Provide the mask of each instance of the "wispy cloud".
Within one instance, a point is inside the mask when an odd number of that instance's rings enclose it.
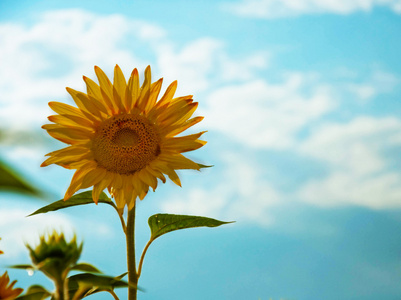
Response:
[[[163,210],[170,213],[202,215],[219,218],[226,220],[236,220],[242,223],[257,223],[267,227],[274,222],[274,217],[269,212],[270,209],[280,205],[280,201],[284,200],[283,195],[265,180],[263,166],[256,160],[244,157],[242,154],[229,153],[224,155],[223,161],[225,170],[217,176],[221,179],[216,185],[206,188],[195,188],[186,192],[183,196],[165,200],[161,205]]]
[[[379,117],[361,114],[349,108],[349,103],[375,101],[377,96],[392,92],[399,81],[398,76],[381,70],[373,70],[369,76],[362,77],[356,69],[331,82],[328,75],[314,72],[281,71],[273,83],[262,75],[269,67],[271,56],[267,51],[257,51],[234,58],[224,41],[209,37],[198,38],[179,46],[159,26],[118,15],[102,16],[80,10],[64,10],[45,13],[29,27],[18,23],[0,24],[0,39],[6,41],[0,51],[0,57],[7,57],[0,71],[0,118],[9,130],[19,130],[41,126],[51,112],[47,107],[47,102],[52,100],[69,101],[64,89],[66,85],[83,91],[82,73],[93,78],[93,65],[99,65],[110,75],[115,64],[119,63],[127,75],[134,66],[142,70],[151,61],[155,77],[164,76],[165,84],[178,79],[178,95],[195,93],[196,98],[202,99],[200,110],[206,117],[202,125],[210,130],[209,134],[223,136],[232,150],[220,155],[226,170],[216,176],[216,184],[203,188],[186,189],[182,197],[163,203],[163,208],[169,212],[203,214],[226,219],[238,219],[264,225],[274,222],[269,210],[289,201],[305,202],[312,205],[334,206],[339,205],[359,205],[374,208],[394,207],[400,192],[395,183],[400,180],[401,174],[392,166],[394,161],[385,156],[399,146],[400,119],[396,116]],[[291,160],[296,160],[303,178],[301,182],[283,191],[266,177],[265,170],[270,167],[260,153],[266,156],[279,153]],[[315,2],[298,2],[298,7],[288,2],[265,1],[299,13],[315,11],[305,9],[313,4],[324,12],[348,11],[330,8],[327,1]],[[310,178],[306,159],[325,167],[325,174],[319,178]],[[345,4],[341,1],[334,5],[344,5],[350,12],[360,7],[379,5],[375,2]],[[18,156],[27,155],[24,151],[14,152],[12,158],[18,160]],[[381,1],[382,5],[395,7],[397,3]],[[243,5],[257,2],[243,1]],[[211,198],[211,202],[205,205],[204,201]],[[258,158],[250,158],[257,152]],[[293,176],[290,170],[285,176]],[[215,151],[221,151],[217,144]],[[349,113],[344,117],[345,110]]]
[[[31,27],[23,24],[7,23],[0,24],[0,38],[3,42],[0,52],[2,58],[2,66],[0,70],[0,103],[2,107],[0,114],[2,121],[9,124],[9,128],[25,129],[33,124],[38,125],[44,121],[51,110],[46,108],[46,102],[53,100],[66,98],[65,85],[83,86],[81,79],[83,74],[93,73],[93,66],[99,64],[107,70],[112,70],[115,64],[119,63],[123,66],[145,65],[143,61],[135,56],[129,49],[119,46],[131,38],[145,43],[164,36],[164,32],[161,28],[139,21],[132,21],[118,15],[99,16],[80,10],[64,10],[45,13]]]
[[[401,189],[401,174],[395,166],[397,162],[395,152],[401,150],[401,120],[393,117],[382,118],[358,117],[347,123],[333,123],[325,124],[318,128],[302,143],[300,148],[304,155],[313,157],[319,160],[328,167],[329,171],[326,176],[306,182],[299,192],[301,200],[321,206],[358,205],[374,208],[389,208],[400,207]]]
[[[291,17],[309,14],[322,14],[326,13],[346,15],[359,11],[369,12],[376,7],[387,7],[396,13],[401,14],[401,2],[398,0],[319,0],[299,0],[295,1],[291,0],[242,0],[235,2],[225,3],[223,7],[235,14],[248,17],[269,19]]]
[[[279,149],[295,147],[296,142],[295,137],[303,128],[333,110],[336,106],[336,100],[328,87],[307,74],[292,73],[287,75],[282,83],[273,84],[261,79],[249,81],[241,84],[226,85],[211,92],[208,98],[208,108],[205,113],[209,116],[206,121],[208,126],[225,134],[250,147],[270,149]]]
[[[0,210],[0,220],[1,236],[2,240],[1,244],[1,248],[5,253],[5,258],[13,259],[26,252],[25,243],[35,246],[38,242],[40,234],[51,232],[51,230],[55,229],[61,232],[62,231],[72,236],[73,232],[73,227],[71,222],[68,218],[61,214],[53,215],[44,215],[39,218],[32,217],[28,218],[26,216],[32,213],[33,209],[25,208],[10,208],[2,206]]]
[[[180,78],[178,92],[187,93],[194,93],[207,92],[214,89],[224,83],[231,82],[241,82],[255,78],[255,73],[259,70],[265,69],[269,62],[270,54],[265,51],[259,51],[236,59],[230,56],[223,41],[214,38],[204,37],[189,42],[182,47],[178,47],[171,41],[166,41],[158,45],[155,49],[158,68],[168,81]]]

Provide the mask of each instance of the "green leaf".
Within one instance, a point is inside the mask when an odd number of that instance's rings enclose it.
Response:
[[[152,216],[148,219],[148,223],[151,230],[151,240],[154,240],[164,234],[172,231],[189,228],[200,227],[215,227],[220,226],[224,224],[232,223],[234,222],[225,222],[210,218],[197,216],[180,215],[168,214],[157,214]]]
[[[52,294],[50,294],[39,292],[35,293],[32,293],[18,297],[17,296],[16,300],[42,300],[47,298]]]
[[[70,270],[76,271],[80,271],[92,273],[102,273],[102,272],[92,265],[87,263],[80,263],[76,265]]]
[[[28,183],[15,171],[10,167],[0,160],[0,189],[4,190],[30,194],[32,195],[39,196],[41,195],[41,192],[32,186]]]
[[[122,280],[115,277],[101,275],[97,275],[90,273],[79,273],[81,274],[74,275],[68,278],[72,285],[75,284],[79,284],[86,285],[91,287],[95,287],[105,289],[110,289],[122,287],[128,287],[128,282]]]
[[[52,294],[43,287],[39,285],[34,285],[30,287],[29,287],[26,293],[22,296],[16,298],[16,300],[42,300],[48,298]]]
[[[76,274],[68,278],[69,286],[69,292],[71,296],[77,293],[82,296],[78,299],[80,299],[93,294],[104,291],[108,292],[117,288],[122,288],[130,286],[126,281],[121,280],[127,273],[121,275],[116,277],[104,276],[87,273]],[[142,289],[138,288],[137,289],[142,291]]]
[[[62,199],[39,209],[33,213],[28,216],[33,216],[33,215],[55,211],[66,208],[81,205],[89,204],[94,203],[92,197],[92,193],[91,191],[87,191],[76,195],[65,201]],[[105,203],[115,207],[115,205],[110,199],[104,192],[102,192],[99,198],[99,203]]]

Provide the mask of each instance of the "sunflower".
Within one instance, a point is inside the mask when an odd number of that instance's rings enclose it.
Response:
[[[136,199],[144,199],[150,187],[155,191],[159,179],[165,184],[166,176],[176,184],[181,186],[180,180],[175,170],[182,169],[201,169],[200,165],[185,157],[182,153],[195,150],[207,143],[199,139],[204,132],[176,137],[181,133],[202,120],[200,116],[191,118],[199,103],[193,101],[192,95],[173,98],[177,87],[177,80],[170,84],[162,97],[158,100],[163,78],[152,84],[150,65],[145,70],[145,79],[140,87],[138,69],[134,69],[127,83],[119,65],[115,66],[113,84],[101,69],[95,65],[95,71],[100,85],[84,76],[87,89],[87,94],[67,88],[77,107],[57,102],[49,102],[50,108],[58,114],[47,117],[53,123],[42,126],[50,136],[69,145],[68,147],[48,153],[49,158],[43,162],[41,167],[56,164],[68,169],[75,169],[71,183],[64,196],[65,201],[79,190],[93,186],[92,197],[96,204],[101,193],[106,188],[114,199],[121,214],[126,204],[129,210],[134,207]]]
[[[16,282],[17,281],[14,281],[10,283],[10,279],[8,275],[7,271],[1,276],[0,277],[0,299],[5,300],[12,300],[14,299],[23,292],[23,289],[19,288],[13,288],[13,287]]]

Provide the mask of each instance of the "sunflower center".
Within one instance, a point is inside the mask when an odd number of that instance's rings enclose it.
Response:
[[[93,149],[94,157],[98,164],[100,166],[111,172],[128,175],[136,172],[142,169],[157,157],[160,153],[159,139],[156,131],[153,125],[145,117],[131,114],[126,114],[122,115],[114,116],[102,123],[96,133],[93,144]]]

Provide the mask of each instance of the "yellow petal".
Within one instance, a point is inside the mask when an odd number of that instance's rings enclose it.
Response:
[[[179,113],[177,113],[177,120],[173,123],[180,123],[184,122],[190,118],[193,114],[197,108],[198,106],[198,102],[194,102],[189,105],[188,109],[184,109]],[[181,115],[181,116],[179,119],[178,116]]]
[[[56,133],[58,133],[64,135],[69,138],[78,140],[81,139],[89,139],[93,137],[94,131],[90,131],[86,129],[77,127],[64,127],[63,125],[53,124],[47,124],[42,126],[43,129],[47,130],[50,134],[51,132]]]
[[[109,107],[110,103],[107,103],[104,99],[101,92],[100,87],[93,81],[89,78],[84,76],[83,78],[86,84],[87,88],[87,93],[88,97],[99,110],[108,115],[112,113],[113,107]]]
[[[123,103],[124,98],[125,100],[125,94],[126,86],[127,86],[125,78],[119,66],[117,65],[116,64],[114,71],[113,93],[113,98],[116,105],[120,112],[125,110]]]
[[[135,206],[136,202],[136,198],[138,197],[137,193],[136,195],[134,190],[133,190],[131,199],[130,200],[128,203],[128,210],[132,210]]]
[[[79,108],[85,116],[93,121],[97,122],[102,119],[101,114],[99,110],[94,103],[90,100],[89,99],[87,95],[83,93],[67,87],[66,89],[67,91],[72,97],[74,101]]]
[[[139,79],[138,70],[135,68],[132,72],[128,82],[125,97],[125,101],[124,105],[129,113],[135,105],[136,102],[139,95]]]
[[[157,177],[153,176],[148,170],[148,168],[144,168],[138,172],[138,177],[146,184],[152,188],[154,192],[157,187]]]
[[[184,122],[185,123],[179,124],[173,124],[162,129],[160,131],[161,134],[167,136],[167,137],[171,137],[177,135],[182,132],[195,125],[204,119],[204,117],[200,116],[198,116]]]
[[[198,105],[197,101],[193,103],[191,103],[184,107],[176,111],[177,112],[168,119],[163,122],[164,126],[168,126],[172,124],[182,123],[183,122],[189,119],[195,111]]]
[[[87,173],[84,177],[82,181],[82,183],[80,189],[84,189],[94,185],[101,181],[105,176],[107,173],[107,171],[105,169],[101,168],[96,168]]]
[[[162,106],[166,104],[169,104],[171,101],[172,100],[177,88],[177,81],[174,81],[169,85],[161,99],[157,102],[157,106]]]
[[[95,70],[99,83],[100,91],[103,98],[104,102],[107,108],[108,106],[114,116],[116,114],[118,110],[116,105],[113,100],[113,85],[105,74],[99,67],[95,66]]]
[[[168,175],[169,179],[173,181],[176,184],[181,187],[181,183],[179,178],[175,171],[169,167],[169,166],[164,163],[160,161],[155,161],[155,163],[151,164],[152,169],[158,170],[162,172],[167,175]]]
[[[92,191],[92,196],[93,200],[97,205],[99,198],[99,197],[102,192],[111,182],[112,177],[111,177],[109,173],[107,173],[102,180],[95,184]]]
[[[72,115],[52,115],[48,117],[49,122],[50,121],[61,125],[77,127],[87,127],[93,129],[94,125],[93,123],[86,118],[84,118]]]
[[[125,198],[126,205],[127,203],[127,206],[132,199],[133,194],[135,194],[136,196],[136,193],[133,193],[134,189],[134,188],[131,181],[131,175],[123,175],[122,178],[123,182],[123,186]]]
[[[157,117],[157,121],[160,126],[168,126],[169,124],[173,124],[177,119],[181,118],[184,113],[191,109],[192,100],[184,100],[186,101],[181,101],[174,104],[170,106],[166,109],[158,116]],[[179,116],[176,115],[179,114]]]
[[[145,107],[145,112],[147,113],[154,107],[161,89],[163,79],[161,78],[156,82],[151,85],[149,97]]]
[[[61,115],[73,115],[77,117],[84,118],[85,118],[85,115],[77,108],[63,103],[57,102],[49,102],[48,104],[51,109],[57,113]]]
[[[175,170],[182,169],[190,169],[199,170],[200,168],[198,164],[180,154],[170,155],[166,154],[162,154],[158,157],[160,161],[163,161],[167,163],[170,168]]]
[[[102,88],[109,97],[111,99],[113,96],[113,86],[110,81],[106,74],[104,73],[102,69],[97,66],[95,66],[95,71],[98,81],[99,79],[99,84],[100,88]]]
[[[164,184],[166,181],[166,179],[164,175],[159,171],[152,168],[151,165],[148,165],[146,168],[146,169],[150,174],[156,178],[159,178]]]
[[[51,129],[51,125],[55,126],[59,126],[60,125],[52,124],[48,124],[41,127],[47,130],[48,134],[54,138],[59,140],[65,143],[73,145],[75,144],[79,144],[83,142],[88,141],[93,135],[93,133],[91,133],[82,129],[76,128],[61,128],[63,127]]]
[[[170,180],[171,180],[177,185],[181,187],[182,187],[181,182],[177,174],[174,170],[170,170],[167,174]]]
[[[121,189],[122,187],[123,182],[122,179],[121,175],[116,173],[113,173],[114,179],[113,177],[112,186],[116,189]]]
[[[55,151],[53,151],[45,155],[46,156],[61,156],[68,155],[66,156],[76,155],[80,155],[88,152],[89,151],[88,147],[83,147],[77,146],[73,145],[75,146],[69,146],[65,148],[60,149]]]
[[[53,164],[58,164],[64,166],[66,166],[72,163],[83,160],[84,159],[91,158],[92,156],[88,149],[86,153],[84,153],[73,155],[72,155],[53,156],[45,160],[41,165],[41,167],[44,167]]]
[[[96,164],[93,162],[88,162],[88,163],[84,165],[81,169],[79,169],[75,172],[71,181],[70,185],[67,190],[64,197],[64,200],[68,200],[75,192],[79,190],[83,179],[86,174],[95,168],[96,168]]]
[[[83,167],[86,164],[90,162],[93,162],[93,157],[90,157],[87,159],[82,158],[81,160],[66,164],[61,164],[59,163],[57,164],[65,168],[70,169],[79,169]]]
[[[122,215],[124,210],[125,204],[126,204],[125,199],[124,191],[123,189],[119,189],[114,191],[114,197],[117,207],[119,214]]]
[[[196,150],[206,144],[207,142],[198,139],[205,131],[199,133],[181,137],[176,137],[166,138],[162,145],[162,149],[168,151],[176,151],[181,153],[184,152]]]
[[[101,87],[101,92],[103,99],[105,103],[109,103],[108,106],[111,110],[111,115],[115,115],[118,114],[119,110],[114,102],[113,97],[111,98],[110,99],[108,95]]]
[[[193,100],[193,95],[185,95],[187,96],[183,96],[175,98],[171,100],[170,105],[174,104],[181,101],[192,100]]]
[[[140,90],[140,95],[136,104],[136,108],[137,107],[142,111],[145,109],[147,100],[148,100],[150,92],[151,82],[151,70],[149,65],[145,70],[145,78]]]

